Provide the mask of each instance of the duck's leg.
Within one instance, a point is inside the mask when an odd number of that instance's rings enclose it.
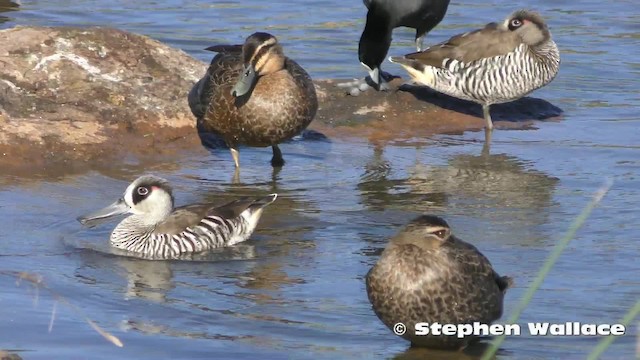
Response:
[[[240,172],[238,167],[236,167],[234,171],[234,175],[233,175],[231,183],[234,185],[238,185],[241,184],[240,181]]]
[[[490,149],[492,137],[492,130],[485,128],[485,142],[484,142],[482,150],[481,155],[486,156],[490,155]]]
[[[490,132],[493,128],[493,125],[490,113],[490,105],[486,104],[483,104],[482,107],[483,111],[483,115],[485,119],[486,123],[486,130],[487,128]]]
[[[285,162],[282,156],[281,150],[279,149],[278,145],[274,145],[272,146],[273,156],[271,162],[272,166],[278,168],[276,167],[281,167],[283,166]]]
[[[239,151],[235,148],[230,146],[230,151],[235,164],[235,168],[239,168]]]

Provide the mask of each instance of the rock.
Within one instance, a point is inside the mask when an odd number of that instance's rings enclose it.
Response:
[[[316,81],[320,103],[320,107],[312,126],[330,137],[366,137],[370,141],[375,143],[431,137],[435,134],[461,134],[466,131],[479,131],[484,129],[485,123],[480,105],[448,96],[425,87],[406,85],[404,80],[396,76],[389,83],[391,91],[377,91],[370,89],[355,96],[347,96],[347,90],[337,87],[341,81],[329,80]],[[563,111],[543,99],[526,97],[510,103],[493,105],[491,111],[496,129],[521,129],[532,128],[535,120],[551,119],[560,115]]]
[[[184,53],[147,37],[107,28],[77,28],[17,27],[0,32],[0,165],[6,166],[39,165],[73,160],[88,161],[109,161],[122,158],[126,153],[165,153],[175,151],[176,147],[198,145],[194,119],[188,107],[186,96],[193,83],[204,73],[205,65]]]
[[[147,162],[157,158],[164,163],[172,161],[171,156],[186,151],[206,154],[197,135],[195,119],[188,108],[187,95],[192,86],[205,72],[207,65],[178,50],[147,37],[109,28],[33,27],[18,27],[0,31],[0,169],[20,173],[48,172],[63,173],[81,169],[116,165],[134,159]],[[391,81],[392,90],[387,92],[365,91],[356,97],[348,95],[335,80],[315,80],[321,108],[310,127],[331,137],[350,136],[367,137],[372,141],[387,141],[395,139],[424,137],[439,133],[461,133],[467,130],[481,130],[484,126],[480,106],[448,97],[424,88],[404,86],[398,77]],[[497,127],[521,128],[531,126],[532,120],[557,116],[561,111],[543,100],[526,98],[510,104],[493,106],[491,111]],[[517,122],[504,122],[506,118]]]

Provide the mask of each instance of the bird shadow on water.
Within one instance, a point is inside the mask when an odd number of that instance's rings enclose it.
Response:
[[[519,122],[534,120],[542,121],[558,117],[564,113],[562,109],[543,99],[531,97],[524,97],[517,100],[506,103],[491,105],[491,116],[494,121]],[[441,108],[477,117],[483,118],[482,109],[480,105],[473,102],[456,98],[436,91],[427,87],[404,84],[398,88],[398,91],[404,91],[410,93],[418,100],[430,103]]]

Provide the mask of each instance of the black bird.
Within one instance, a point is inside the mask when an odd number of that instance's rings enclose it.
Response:
[[[391,44],[393,28],[406,27],[416,29],[415,41],[417,50],[421,52],[424,35],[430,31],[443,20],[449,4],[449,0],[363,0],[364,4],[368,9],[366,24],[360,39],[358,52],[360,62],[366,67],[377,90],[387,90],[388,86],[380,71],[380,66],[386,57],[389,48]]]

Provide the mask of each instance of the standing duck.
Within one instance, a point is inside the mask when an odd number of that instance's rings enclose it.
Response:
[[[236,167],[239,167],[238,145],[244,145],[259,147],[271,146],[273,151],[272,166],[281,167],[284,163],[278,144],[300,134],[314,118],[318,107],[316,92],[312,80],[305,70],[294,61],[285,56],[281,46],[272,34],[257,32],[248,37],[243,45],[217,45],[206,49],[218,53],[213,59],[204,77],[196,83],[190,92],[188,98],[192,113],[197,117],[199,125],[205,130],[221,135],[229,147]]]
[[[465,337],[461,339],[456,336],[433,335],[415,336],[414,331],[415,324],[421,322],[447,324],[458,324],[478,322],[489,324],[501,317],[503,310],[503,298],[507,289],[512,283],[512,278],[500,276],[494,271],[490,262],[476,247],[455,237],[446,221],[436,216],[424,215],[413,220],[401,232],[391,239],[378,261],[366,276],[366,287],[368,296],[375,313],[386,326],[393,330],[395,324],[402,323],[406,326],[406,332],[400,336],[417,346],[444,349],[462,349],[477,338]]]
[[[277,193],[256,199],[243,198],[220,206],[209,204],[196,204],[175,208],[172,188],[166,180],[152,175],[146,175],[138,178],[128,186],[122,197],[112,204],[91,214],[78,218],[83,225],[91,227],[103,220],[114,216],[128,213],[132,215],[121,221],[111,233],[110,240],[112,246],[152,259],[171,259],[186,254],[194,254],[225,246],[230,246],[247,240],[255,229],[265,207],[275,201]]]
[[[552,81],[558,72],[560,63],[559,51],[543,18],[537,13],[525,10],[519,10],[510,15],[502,24],[491,23],[480,29],[455,36],[447,41],[418,52],[399,57],[391,57],[390,61],[399,64],[404,67],[415,81],[451,96],[479,103],[482,107],[487,129],[492,131],[493,125],[490,114],[490,105],[516,100],[545,85]]]
[[[385,59],[391,43],[393,29],[400,27],[408,27],[416,30],[415,40],[417,51],[421,51],[424,36],[442,21],[448,8],[450,0],[363,0],[364,4],[368,9],[365,26],[359,42],[358,54],[361,64],[367,69],[376,90],[388,90],[388,85],[380,69],[382,63]],[[367,88],[358,81],[347,85],[357,85],[361,88]]]

